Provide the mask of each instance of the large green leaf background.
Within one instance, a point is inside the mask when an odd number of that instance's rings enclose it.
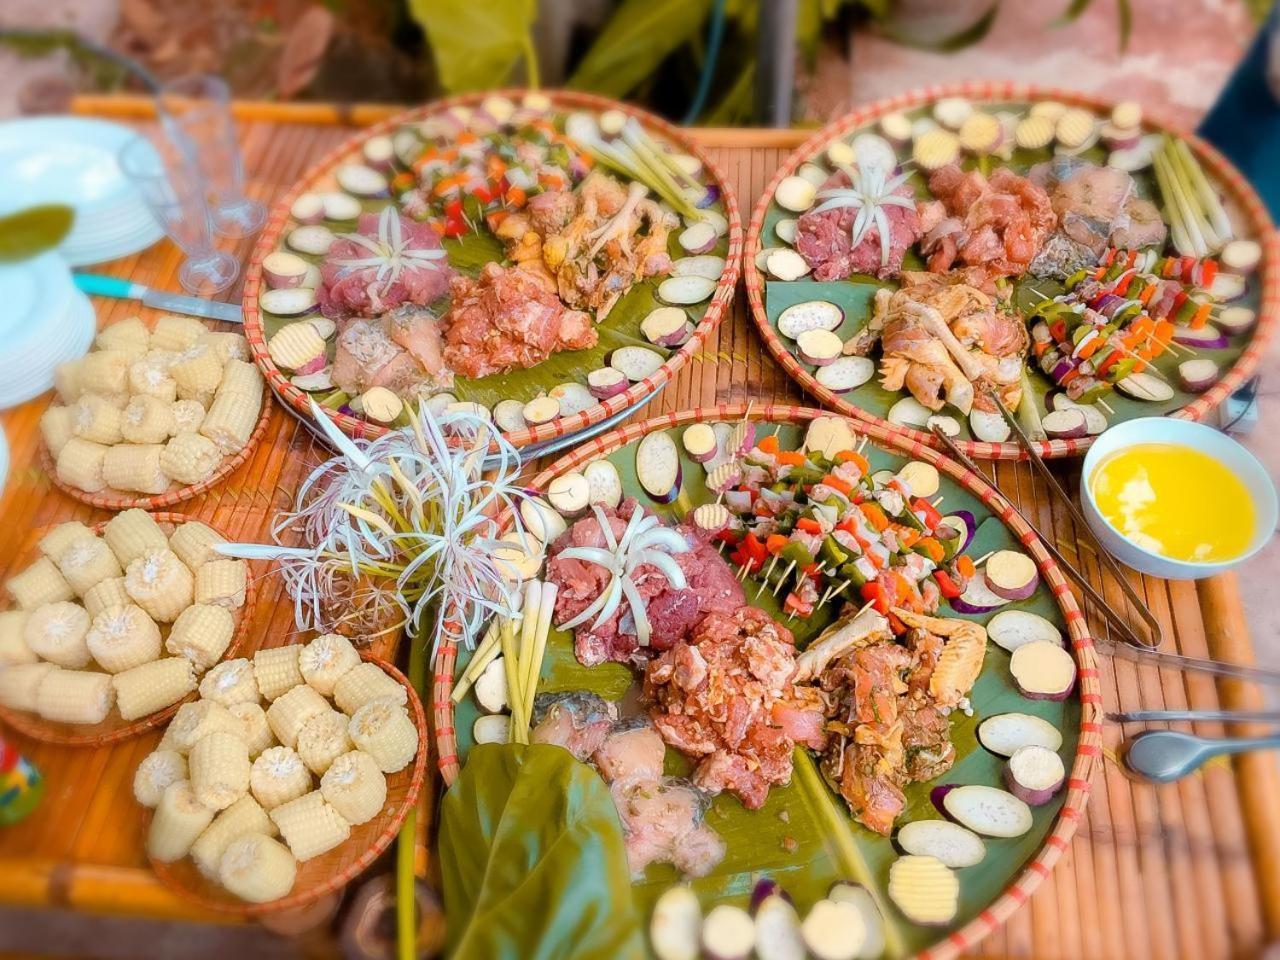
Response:
[[[609,20],[569,80],[569,87],[621,98],[634,89],[641,81],[650,76],[671,53],[697,35],[711,6],[710,0],[623,0],[616,8]]]
[[[808,279],[791,282],[766,281],[765,302],[768,321],[777,332],[777,321],[785,307],[810,299],[828,299],[845,309],[844,321],[836,333],[845,340],[868,321],[875,288],[897,284],[879,282],[869,275],[855,275],[848,280],[824,283]],[[1103,399],[1114,412],[1106,415],[1112,424],[1140,417],[1169,414],[1193,402],[1198,395],[1180,389],[1177,365],[1188,357],[1187,350],[1170,350],[1152,363],[1161,377],[1174,387],[1174,396],[1166,402],[1139,401],[1114,390]],[[908,395],[906,391],[890,392],[879,386],[879,377],[841,396],[846,402],[883,419],[894,402]],[[1014,305],[1026,311],[1042,297],[1062,293],[1062,285],[1051,281],[1020,281],[1014,286]],[[1230,338],[1227,348],[1217,349],[1196,348],[1196,356],[1214,360],[1224,373],[1237,361],[1250,340],[1250,332]],[[782,246],[774,230],[779,222],[796,216],[773,203],[767,212],[761,234],[761,247]],[[1046,396],[1054,390],[1052,382],[1033,365],[1028,365],[1035,404],[1042,414],[1047,412]],[[1015,150],[1010,166],[1023,173],[1035,164],[1051,158],[1048,148],[1039,151]],[[1159,194],[1149,170],[1135,175],[1140,194],[1159,201]],[[967,420],[948,407],[939,412],[957,417],[964,439],[973,439]],[[1029,105],[1021,102],[986,105],[995,112],[1005,109],[1023,113]],[[914,247],[906,254],[905,269],[920,269],[924,265]],[[1255,283],[1241,303],[1257,309],[1260,292]],[[1085,153],[1085,158],[1105,164],[1107,154],[1101,146]],[[921,175],[912,179],[918,196],[928,197],[927,185]],[[913,119],[926,115],[929,107],[921,107],[907,113]],[[820,152],[811,161],[829,168]],[[795,352],[795,343],[779,334],[779,339]],[[795,357],[812,375],[818,368],[804,363]],[[964,164],[971,168],[977,165],[971,157]]]
[[[516,63],[532,50],[531,32],[537,13],[537,0],[408,0],[409,11],[427,34],[441,84],[451,93],[496,88],[506,84]]]
[[[728,855],[710,876],[692,882],[707,909],[715,902],[746,904],[752,886],[762,875],[776,878],[804,911],[838,879],[866,883],[878,895],[887,920],[888,956],[907,956],[933,943],[971,919],[997,897],[1041,845],[1061,805],[1061,798],[1035,811],[1035,829],[1017,840],[990,840],[984,863],[960,872],[961,909],[953,925],[941,929],[910,925],[889,903],[884,893],[889,865],[897,855],[890,841],[853,823],[844,804],[818,777],[807,752],[797,751],[797,773],[788,786],[774,788],[762,810],[748,811],[731,795],[715,798],[707,820],[726,840]],[[972,695],[975,716],[953,715],[953,737],[959,758],[943,782],[998,785],[1003,762],[977,745],[976,726],[985,716],[1012,711],[1035,713],[1064,732],[1063,757],[1069,767],[1075,751],[1080,717],[1079,702],[1028,701],[1017,692],[1008,673],[1008,654],[990,644],[986,664]],[[588,669],[577,662],[569,633],[552,631],[540,680],[539,691],[591,690],[633,712],[639,709],[637,677],[627,667],[612,663]],[[620,472],[625,491],[670,521],[678,521],[698,505],[716,499],[706,490],[704,468],[686,458],[682,462],[682,485],[679,497],[669,506],[648,501],[635,476],[634,442],[607,456]],[[1015,536],[971,494],[945,477],[941,491],[943,511],[970,510],[980,522],[969,554],[976,558],[991,550],[1018,546]],[[651,867],[635,891],[645,917],[657,896],[678,878],[673,868],[661,865]],[[930,784],[910,786],[904,821],[938,816],[929,799]],[[1031,598],[1011,606],[1040,613],[1065,628],[1063,617],[1048,590],[1042,585]],[[836,611],[824,608],[809,620],[788,622],[803,647],[833,620]],[[477,712],[469,696],[458,706],[455,718],[460,750],[465,758]],[[747,599],[783,620],[778,601],[767,590],[757,596],[757,582],[747,580]],[[875,448],[869,455],[874,469],[899,467],[904,458]],[[691,765],[674,750],[667,751],[667,773],[684,776]],[[798,446],[800,429],[787,425],[778,430],[782,445]]]

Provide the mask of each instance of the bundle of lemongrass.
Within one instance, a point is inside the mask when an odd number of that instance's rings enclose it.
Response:
[[[513,616],[519,599],[519,572],[509,559],[511,543],[499,540],[502,518],[509,513],[522,546],[525,535],[517,507],[524,494],[516,482],[521,466],[520,456],[490,421],[466,412],[433,413],[422,404],[408,426],[368,442],[346,438],[313,401],[311,412],[338,454],[315,468],[301,485],[294,508],[279,515],[272,529],[273,544],[224,544],[220,552],[239,557],[276,560],[295,605],[295,620],[301,630],[344,633],[364,638],[405,628],[413,638],[429,638],[432,660],[446,641],[470,646],[488,619]]]

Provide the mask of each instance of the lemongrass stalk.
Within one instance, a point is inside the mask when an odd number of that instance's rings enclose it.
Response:
[[[496,616],[491,622],[481,643],[477,648],[470,662],[458,679],[451,694],[451,702],[456,705],[460,702],[479,676],[497,656],[500,651],[499,640],[499,621]]]
[[[1190,255],[1201,257],[1208,255],[1208,246],[1203,235],[1195,212],[1183,189],[1182,183],[1165,153],[1157,152],[1152,156],[1157,172],[1163,170],[1163,174],[1173,194],[1174,202],[1178,204],[1181,214],[1182,223],[1192,247]]]
[[[542,584],[534,644],[524,678],[525,685],[522,700],[526,710],[525,724],[527,728],[531,723],[531,707],[536,695],[536,689],[545,652],[557,591],[556,584],[548,582]]]
[[[418,808],[416,803],[410,807],[398,837],[396,860],[396,948],[397,960],[415,960],[417,954],[416,877],[415,872]],[[407,678],[416,691],[425,697],[426,650],[421,642],[412,642],[410,648]]]
[[[519,716],[513,711],[514,722],[518,723],[527,743],[531,713],[530,704],[524,700],[523,693],[527,688],[526,677],[531,667],[532,657],[541,611],[540,605],[542,593],[540,582],[531,579],[525,586],[521,637],[518,659],[519,670],[516,681],[521,694],[521,703],[522,709]]]
[[[1188,181],[1200,197],[1202,208],[1206,214],[1210,224],[1221,241],[1228,241],[1234,237],[1233,227],[1217,193],[1207,179],[1201,166],[1184,140],[1176,140],[1173,145],[1173,150],[1180,160]]]
[[[521,690],[518,671],[519,655],[516,646],[513,626],[509,621],[504,623],[500,629],[500,645],[502,652],[510,712],[510,739],[513,743],[524,744],[528,742],[527,729],[521,730],[519,719],[523,711],[520,698]]]

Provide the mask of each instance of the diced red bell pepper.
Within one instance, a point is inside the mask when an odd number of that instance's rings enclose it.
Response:
[[[753,571],[760,570],[768,556],[768,552],[763,542],[758,539],[754,533],[748,532],[743,540],[741,548],[745,553]]]
[[[901,635],[907,633],[908,629],[906,625],[896,614],[886,611],[887,618],[891,631],[896,635]]]
[[[936,582],[943,597],[947,599],[953,599],[961,595],[962,591],[953,579],[944,571],[940,569],[934,571],[933,575]]]
[[[912,504],[913,509],[924,514],[923,521],[926,527],[931,531],[935,530],[942,520],[942,515],[933,505],[923,498],[916,498]]]
[[[882,614],[887,614],[890,608],[890,604],[883,586],[877,581],[869,581],[862,586],[860,593],[863,600],[871,603],[876,611]]]

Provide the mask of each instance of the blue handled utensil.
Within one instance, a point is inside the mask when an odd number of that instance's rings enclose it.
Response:
[[[76,288],[87,294],[119,299],[137,300],[154,308],[185,315],[208,318],[235,323],[243,323],[242,311],[238,305],[156,290],[125,279],[99,275],[76,273],[74,277]]]

